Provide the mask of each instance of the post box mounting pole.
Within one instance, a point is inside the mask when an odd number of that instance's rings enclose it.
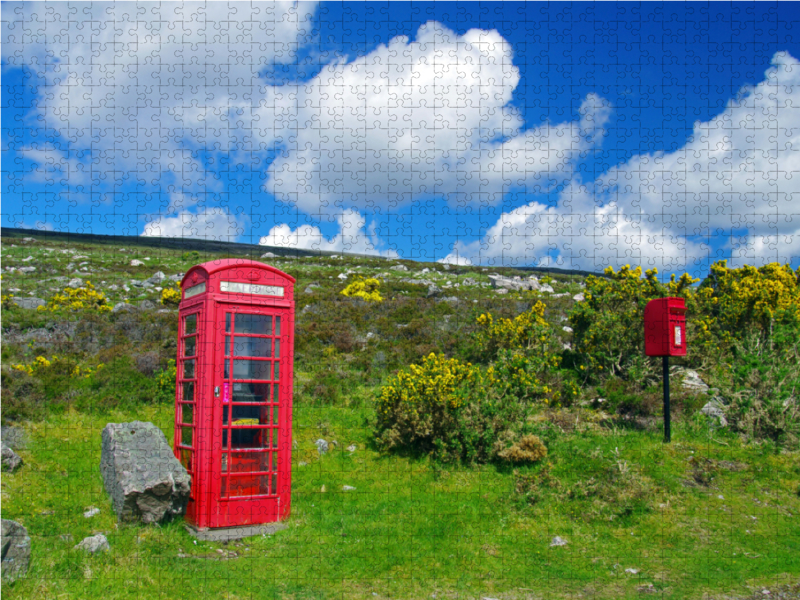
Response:
[[[671,429],[670,406],[669,370],[669,355],[662,356],[663,374],[663,400],[664,404],[663,408],[664,418],[664,443],[671,443]]]

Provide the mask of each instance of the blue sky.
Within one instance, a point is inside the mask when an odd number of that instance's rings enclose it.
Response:
[[[184,236],[495,266],[535,265],[594,270],[630,264],[704,276],[711,262],[727,257],[731,264],[800,263],[800,70],[797,29],[800,13],[795,3],[346,3],[2,3],[2,225],[104,234]]]

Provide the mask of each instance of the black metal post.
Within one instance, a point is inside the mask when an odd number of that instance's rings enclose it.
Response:
[[[671,441],[670,401],[669,376],[669,356],[663,356],[663,396],[664,406],[663,410],[664,414],[664,443],[670,443]]]

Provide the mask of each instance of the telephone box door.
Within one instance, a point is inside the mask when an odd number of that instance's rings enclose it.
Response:
[[[214,399],[212,438],[212,496],[211,527],[228,527],[284,519],[289,513],[289,432],[291,428],[291,336],[293,327],[288,309],[219,302],[216,307],[218,328],[216,336],[213,383]]]

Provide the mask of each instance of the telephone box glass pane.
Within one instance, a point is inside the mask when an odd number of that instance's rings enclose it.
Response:
[[[272,439],[272,448],[277,448],[278,446],[279,432],[277,428],[275,428],[271,431],[273,432]]]
[[[270,470],[269,467],[268,453],[264,452],[232,452],[231,465],[230,473],[237,473],[264,472]]]
[[[275,361],[274,364],[274,378],[272,378],[276,381],[279,380],[279,362]]]
[[[279,359],[280,357],[280,339],[275,339],[274,342],[274,358]]]
[[[274,425],[278,425],[279,421],[279,407],[274,405],[273,410],[273,423]]]
[[[233,393],[232,402],[264,403],[269,401],[269,384],[263,383],[251,383],[233,382]]]
[[[280,334],[281,317],[276,315],[275,321],[275,335],[277,336],[281,335]]]
[[[279,384],[273,384],[273,402],[278,403],[279,401]]]
[[[231,430],[231,449],[254,449],[267,448],[269,445],[269,429],[247,428],[238,428],[234,426]]]
[[[274,473],[271,478],[272,481],[271,486],[271,494],[277,494],[277,481],[276,476]]]
[[[184,339],[184,356],[196,356],[196,337],[190,337]]]
[[[184,382],[182,385],[182,400],[185,402],[194,402],[194,382]]]
[[[230,332],[231,324],[231,313],[226,313],[225,320],[225,332]]]
[[[232,408],[233,419],[232,426],[269,425],[269,408],[263,405],[254,404],[252,405],[234,405]]]
[[[184,335],[189,335],[197,333],[197,313],[190,315],[186,316],[184,320]]]
[[[270,361],[236,360],[234,360],[233,375],[235,379],[270,379]]]
[[[192,359],[183,361],[183,378],[187,379],[191,379],[195,377],[195,361],[196,360]]]
[[[181,427],[181,445],[192,446],[192,439],[193,427]]]
[[[193,424],[194,405],[190,404],[182,404],[182,423],[190,425]]]
[[[268,481],[269,475],[242,475],[238,476],[229,476],[228,489],[229,497],[241,497],[259,495],[265,495],[269,493],[268,488]]]
[[[261,357],[265,358],[271,357],[271,350],[272,340],[269,338],[261,338],[236,336],[234,339],[234,356]]]
[[[245,334],[268,335],[272,335],[272,317],[266,315],[244,314],[237,314],[235,321],[235,332]]]
[[[230,336],[226,336],[225,339],[225,356],[230,356]]]
[[[223,375],[224,379],[228,379],[229,377],[230,370],[229,369],[229,364],[230,362],[227,358],[224,362],[224,371]]]
[[[180,461],[186,470],[192,472],[192,450],[184,449],[180,449]]]

